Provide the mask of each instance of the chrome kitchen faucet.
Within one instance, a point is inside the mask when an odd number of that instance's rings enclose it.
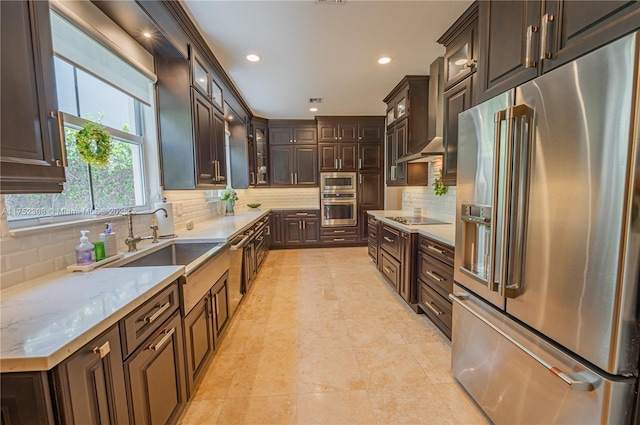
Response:
[[[136,213],[131,209],[123,215],[127,217],[128,223],[128,236],[125,241],[125,243],[128,247],[128,252],[137,252],[137,243],[143,240],[152,239],[152,243],[158,243],[158,226],[156,225],[150,227],[153,232],[152,236],[148,236],[142,237],[138,236],[134,236],[132,217],[135,215],[152,215],[159,211],[163,211],[165,215],[165,218],[168,217],[168,211],[164,208],[159,208],[151,212],[143,213]]]

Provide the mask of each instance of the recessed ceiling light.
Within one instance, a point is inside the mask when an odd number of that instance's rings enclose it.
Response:
[[[312,112],[316,112],[319,110],[317,109],[319,108],[313,107],[308,110]]]
[[[255,54],[250,54],[246,56],[246,59],[250,61],[251,62],[257,62],[261,60],[261,57]]]
[[[149,32],[144,32],[143,35],[146,38],[151,38],[151,33]]]
[[[464,65],[468,62],[467,61],[466,59],[459,59],[455,61],[454,64],[459,66]]]
[[[391,62],[391,58],[389,57],[382,57],[378,59],[378,63],[381,64],[387,64]]]

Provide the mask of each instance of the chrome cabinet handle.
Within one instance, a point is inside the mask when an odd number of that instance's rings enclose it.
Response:
[[[362,159],[359,159],[358,162],[358,169],[361,169],[362,167]]]
[[[52,157],[52,161],[58,166],[67,167],[68,165],[66,147],[66,141],[64,129],[64,118],[62,110],[56,112],[52,111],[49,116],[57,121],[60,150],[60,159],[58,160]]]
[[[251,179],[251,183],[256,185],[255,174],[252,170],[252,172],[250,172]]]
[[[389,238],[385,236],[384,235],[383,239],[390,243],[394,243],[394,240]]]
[[[548,59],[552,58],[552,52],[547,51],[548,39],[549,23],[554,21],[554,15],[546,13],[542,18],[541,32],[540,39],[540,54],[539,59],[541,60]]]
[[[294,138],[293,143],[297,143],[297,140],[295,139]]]
[[[337,241],[345,241],[345,238],[335,238],[332,240]]]
[[[342,169],[343,167],[343,160],[341,159],[339,159],[339,169]]]
[[[592,382],[575,380],[558,368],[553,366],[521,344],[501,329],[493,324],[486,318],[462,302],[470,296],[464,293],[453,292],[455,293],[448,295],[451,300],[488,326],[533,359],[566,384],[573,390],[578,391],[593,391],[595,388]]]
[[[289,142],[292,143],[293,143],[293,140],[291,138]]]
[[[298,173],[296,173],[298,172],[294,173],[295,179],[295,184],[298,184]]]
[[[93,353],[99,355],[101,359],[102,358],[103,358],[110,353],[110,342],[108,341],[102,345],[98,347],[93,348]]]
[[[170,330],[166,331],[163,332],[163,337],[156,343],[152,343],[148,348],[153,351],[158,351],[167,341],[171,339],[172,336],[175,332],[176,328],[171,328]]]
[[[333,234],[334,233],[345,233],[345,230],[334,230]]]
[[[200,176],[202,179],[212,179],[212,175],[211,174],[207,174],[201,173]]]
[[[154,315],[144,317],[143,320],[146,323],[151,323],[157,319],[159,317],[169,308],[170,308],[171,304],[172,303],[168,302],[161,306],[156,306],[160,308],[153,314]]]
[[[529,25],[526,31],[526,35],[525,64],[525,68],[530,68],[536,66],[536,62],[532,60],[532,51],[533,33],[538,33],[538,27],[533,25]]]
[[[297,211],[296,216],[307,216],[310,214],[306,212],[298,212]]]
[[[445,251],[435,247],[436,246],[428,245],[427,244],[427,249],[442,255],[445,255]]]
[[[390,274],[394,272],[387,266],[384,266],[383,268],[386,272]]]
[[[359,183],[361,186],[362,182],[362,174],[359,174]]]
[[[293,173],[291,173],[291,184],[293,185],[294,184],[294,180]]]
[[[442,315],[445,313],[441,311],[435,308],[435,307],[431,301],[426,301],[425,304],[429,309],[437,315]]]
[[[338,158],[334,159],[334,168],[337,169],[338,169],[338,159],[336,159]]]
[[[439,282],[443,282],[445,279],[441,277],[434,272],[430,271],[425,271],[426,274],[435,280]]]

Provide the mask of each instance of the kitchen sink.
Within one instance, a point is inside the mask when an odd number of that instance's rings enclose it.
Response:
[[[115,267],[145,267],[154,266],[185,265],[187,276],[192,271],[226,245],[222,243],[200,242],[193,243],[174,243],[148,253],[144,253],[139,257],[133,260],[114,264]]]

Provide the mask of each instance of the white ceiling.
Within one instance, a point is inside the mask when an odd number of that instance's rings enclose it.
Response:
[[[385,115],[385,105],[382,100],[395,86],[404,75],[427,75],[430,63],[437,57],[444,54],[444,48],[435,42],[467,8],[471,4],[471,0],[449,1],[363,1],[347,0],[344,4],[320,3],[312,1],[219,1],[183,0],[184,4],[212,51],[236,85],[256,115],[271,118],[311,119],[316,115]],[[317,112],[309,112],[308,97],[323,97],[324,101]],[[256,53],[262,57],[261,62],[251,63],[244,58],[250,53]],[[389,65],[378,65],[377,58],[387,55],[393,59]]]

